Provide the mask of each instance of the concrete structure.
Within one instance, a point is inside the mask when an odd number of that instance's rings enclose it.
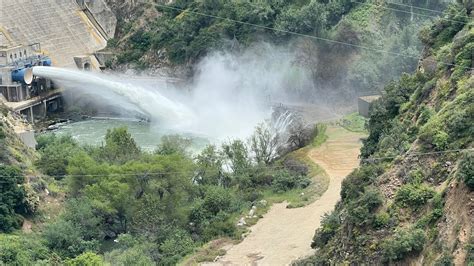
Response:
[[[105,0],[77,0],[78,5],[80,6],[85,13],[90,19],[93,24],[96,24],[96,26],[105,39],[109,39],[114,37],[117,21],[117,20],[114,14],[104,1]]]
[[[24,60],[31,56],[34,53],[33,46],[29,46],[17,45],[12,47],[7,45],[0,45],[0,65],[3,65],[12,64],[19,61]]]
[[[370,108],[373,102],[381,97],[381,95],[370,95],[368,96],[363,96],[358,98],[358,110],[359,114],[363,116],[368,118],[369,116],[369,114]]]
[[[92,66],[92,63],[91,56],[76,56],[75,55],[74,60],[78,69],[90,71]]]
[[[102,68],[94,53],[106,46],[106,40],[114,36],[116,23],[116,18],[103,0],[43,0],[39,1],[13,0],[0,0],[0,101],[8,107],[14,115],[21,115],[31,123],[35,123],[35,118],[45,116],[49,112],[61,110],[63,105],[62,96],[62,89],[58,88],[49,80],[33,76],[31,67],[40,65],[45,66],[55,65],[61,67],[76,67],[87,70]],[[34,131],[30,129],[19,128],[14,130],[23,142],[30,147],[35,147]]]
[[[55,66],[64,67],[75,67],[74,56],[83,55],[90,55],[106,46],[106,40],[75,0],[46,0],[36,1],[14,0],[0,0],[0,45],[14,47],[22,44],[37,43],[41,43],[41,49],[43,53],[50,56]],[[108,27],[112,27],[113,22]],[[19,50],[16,55],[19,56]]]
[[[63,104],[62,95],[63,89],[52,89],[44,93],[35,97],[19,102],[3,102],[11,110],[22,115],[31,123],[34,124],[36,118],[44,118],[47,114],[47,113],[59,111],[63,108]]]
[[[45,117],[48,111],[56,111],[60,109],[62,104],[59,93],[61,91],[55,88],[50,80],[33,76],[32,67],[37,66],[47,66],[51,65],[51,60],[40,53],[39,44],[32,45],[19,45],[10,47],[6,46],[0,47],[0,87],[1,101],[14,112],[23,114],[33,124],[36,117]],[[26,140],[30,137],[25,137]]]
[[[24,130],[20,131],[17,131],[16,133],[20,139],[26,146],[31,148],[34,149],[36,148],[37,143],[35,139],[35,134],[34,130]]]

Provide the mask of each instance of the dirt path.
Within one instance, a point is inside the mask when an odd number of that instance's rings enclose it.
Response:
[[[211,263],[206,265],[286,265],[296,259],[308,256],[314,253],[310,246],[315,229],[320,223],[322,215],[332,210],[339,199],[341,183],[344,177],[350,173],[358,164],[358,157],[360,146],[360,138],[364,135],[347,131],[338,127],[328,127],[327,132],[329,138],[321,147],[315,148],[307,154],[310,158],[324,169],[330,177],[329,189],[315,202],[302,208],[290,209],[286,208],[287,203],[274,204],[266,215],[255,225],[251,227],[251,232],[243,241],[229,249],[226,255],[222,257],[215,263]]]

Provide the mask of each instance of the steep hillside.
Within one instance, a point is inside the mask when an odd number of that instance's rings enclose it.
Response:
[[[11,113],[0,102],[0,200],[0,232],[8,232],[21,227],[25,217],[33,213],[37,210],[39,203],[39,198],[33,188],[41,179],[35,177],[32,163],[35,158],[35,153],[31,149],[27,148],[14,132],[14,127],[21,123],[20,119]]]
[[[404,74],[398,82],[389,83],[385,88],[385,95],[373,106],[368,126],[369,134],[361,151],[363,160],[359,168],[348,176],[342,185],[341,200],[333,212],[325,216],[313,239],[312,247],[316,249],[315,255],[297,264],[315,264],[320,265],[345,263],[358,264],[393,264],[458,265],[474,263],[474,239],[471,234],[474,221],[474,152],[473,148],[474,132],[474,73],[473,68],[474,34],[472,8],[466,4],[453,7],[446,12],[446,18],[423,30],[420,35],[425,46],[424,59],[417,72],[411,75]]]
[[[116,58],[107,64],[113,68],[129,67],[141,69],[153,69],[167,67],[185,69],[184,73],[192,74],[197,62],[210,53],[217,51],[238,53],[248,47],[260,42],[268,42],[278,46],[287,47],[299,55],[294,64],[311,70],[316,88],[327,92],[344,91],[347,97],[353,99],[353,94],[359,91],[372,92],[380,89],[388,81],[399,77],[403,71],[413,71],[422,47],[416,35],[420,27],[437,15],[447,6],[443,0],[415,2],[415,11],[406,6],[381,2],[376,4],[343,0],[332,1],[314,0],[284,1],[267,0],[263,1],[157,1],[139,5],[131,1],[120,2],[113,0],[107,2],[116,13],[119,20],[116,38],[109,42],[109,49],[116,53]],[[374,52],[374,50],[385,50],[402,56]],[[328,42],[317,38],[332,40]]]

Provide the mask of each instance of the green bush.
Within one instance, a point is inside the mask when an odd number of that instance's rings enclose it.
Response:
[[[86,252],[72,259],[69,259],[65,261],[65,265],[68,266],[100,266],[104,265],[104,262],[102,257],[92,252]]]
[[[14,235],[0,234],[0,265],[33,265],[37,262],[47,260],[51,256],[50,252],[47,248],[37,236],[33,235]]]
[[[418,185],[408,184],[401,187],[397,192],[395,197],[395,201],[403,207],[408,207],[416,209],[426,204],[428,200],[432,198],[436,194],[432,189],[427,187],[423,185]]]
[[[420,113],[418,117],[417,124],[419,126],[421,126],[428,122],[430,118],[434,115],[434,111],[429,107],[428,107],[425,105],[423,105],[420,109]]]
[[[24,177],[19,169],[15,167],[0,165],[0,232],[9,232],[20,227],[23,219],[20,215],[29,213],[29,208],[26,199],[27,194],[24,187]]]
[[[397,261],[402,259],[411,254],[419,252],[422,250],[426,240],[426,237],[424,231],[420,229],[416,229],[412,230],[404,230],[396,232],[394,236],[388,239],[384,240],[381,246],[382,250],[382,254],[384,261],[389,262]]]
[[[348,203],[348,221],[359,226],[362,226],[373,223],[375,215],[374,213],[379,206],[383,203],[382,197],[379,191],[373,187],[367,187],[364,189],[364,193],[359,196],[358,199]]]
[[[434,266],[454,266],[454,257],[450,254],[443,254],[437,261],[436,259]]]
[[[317,229],[313,238],[311,245],[312,248],[321,248],[325,246],[329,241],[336,233],[336,232],[341,225],[341,222],[337,212],[333,211],[332,213],[328,214],[327,213],[322,217],[321,224],[320,228]]]
[[[375,216],[374,223],[374,227],[377,228],[381,228],[387,225],[390,221],[390,215],[386,212],[380,212]]]
[[[466,185],[472,190],[474,190],[474,153],[470,152],[467,152],[463,157],[459,165],[458,172],[457,170],[457,175],[458,179],[463,180]]]
[[[114,250],[111,251],[104,254],[105,260],[108,263],[105,265],[118,265],[122,266],[129,265],[155,265],[158,260],[160,259],[161,255],[159,254],[158,245],[149,241],[145,241],[141,238],[135,237],[129,234],[121,234],[115,241]]]
[[[160,262],[160,264],[165,265],[176,265],[179,261],[179,260],[192,251],[194,247],[194,243],[192,239],[186,231],[182,230],[176,230],[173,234],[160,245],[160,250],[163,257]]]
[[[66,173],[66,169],[72,156],[78,152],[80,148],[75,140],[73,140],[71,136],[58,136],[53,135],[49,136],[42,136],[38,138],[38,142],[37,147],[41,155],[40,159],[35,162],[36,166],[45,174],[53,176],[57,179],[61,179]]]
[[[295,175],[290,173],[290,172],[283,170],[279,170],[281,171],[276,172],[273,178],[272,184],[272,188],[274,191],[279,193],[298,188],[306,188],[311,182],[311,181],[308,177],[300,175]]]
[[[365,164],[360,167],[352,172],[343,180],[341,190],[341,198],[343,202],[349,202],[358,197],[367,185],[370,185],[384,171],[383,166],[380,164],[368,163],[370,164]]]
[[[101,223],[101,219],[94,213],[94,209],[90,202],[84,199],[72,199],[67,203],[66,210],[57,221],[46,226],[43,232],[43,236],[46,241],[46,245],[63,257],[71,258],[79,255],[85,252],[90,251],[97,252],[99,248],[99,241],[102,240],[104,235],[102,231]]]
[[[140,149],[131,135],[128,131],[126,127],[119,127],[121,128],[108,129],[105,138],[105,145],[102,150],[102,157],[105,157],[110,162],[121,164],[132,159],[137,159],[141,152]]]
[[[240,210],[240,205],[232,191],[218,186],[211,186],[203,189],[203,199],[198,200],[194,205],[190,213],[189,218],[193,225],[193,232],[199,234],[203,240],[209,240],[217,236],[233,236],[236,229],[235,228],[234,221],[230,219],[232,214]]]

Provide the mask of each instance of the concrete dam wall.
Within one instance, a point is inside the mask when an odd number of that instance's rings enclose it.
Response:
[[[53,64],[60,67],[76,67],[74,56],[90,55],[106,46],[106,40],[75,0],[43,0],[39,1],[17,0],[0,0],[0,46],[12,46],[24,44],[40,43],[41,51],[52,58]]]

